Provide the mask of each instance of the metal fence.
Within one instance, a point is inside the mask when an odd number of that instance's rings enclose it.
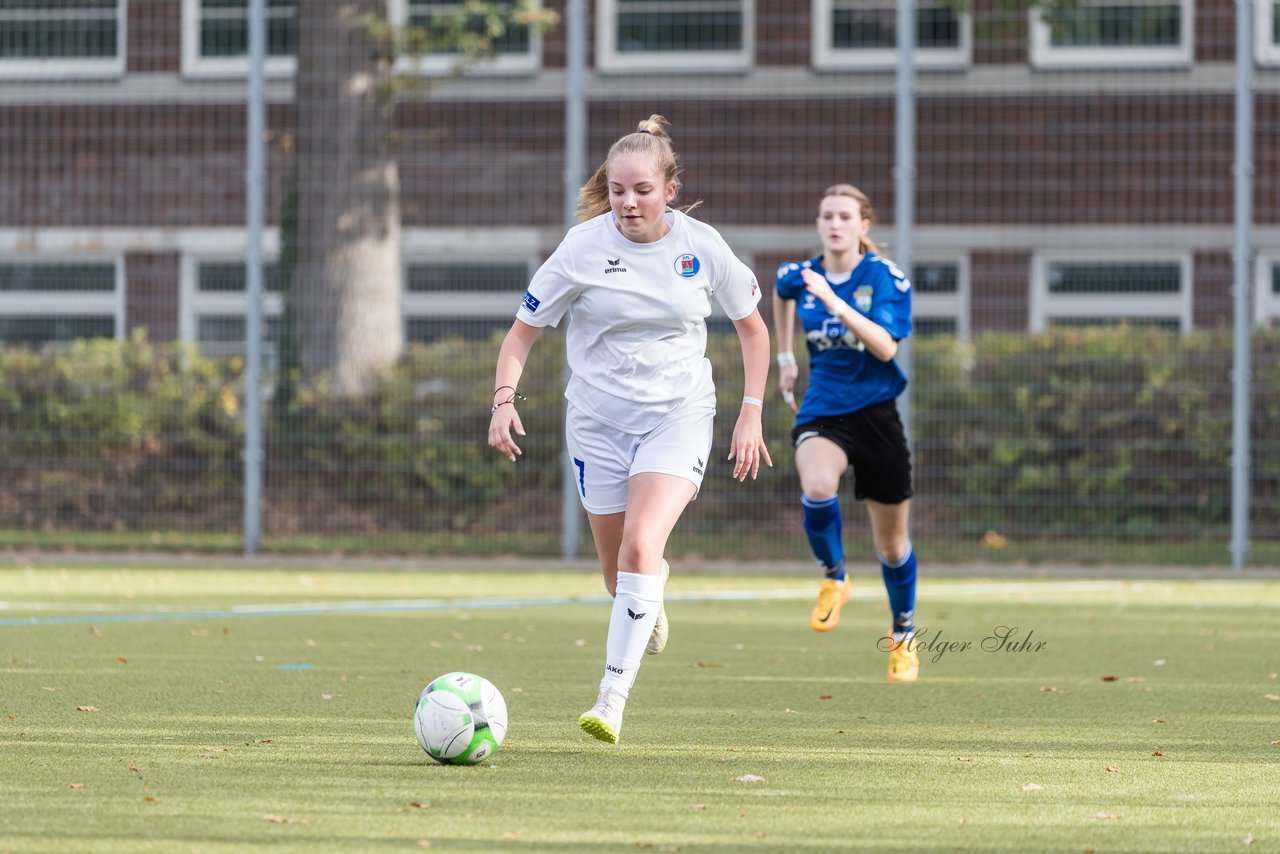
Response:
[[[813,221],[821,188],[844,180],[865,189],[875,205],[874,239],[912,274],[914,310],[906,407],[915,457],[912,535],[923,560],[1280,564],[1280,86],[1280,1],[891,2],[884,0],[546,0],[529,15],[502,1],[485,17],[445,0],[63,0],[0,4],[0,543],[13,547],[107,547],[427,554],[591,554],[562,458],[563,336],[550,332],[536,344],[524,385],[525,456],[514,467],[485,446],[494,359],[528,278],[564,235],[577,187],[617,137],[654,112],[668,116],[684,170],[680,202],[717,228],[769,291],[777,265],[819,252]],[[682,557],[806,560],[786,409],[772,387],[764,418],[777,467],[742,486],[717,462],[671,543]],[[742,379],[736,339],[725,317],[712,315],[709,351],[722,403],[715,448],[725,451]],[[850,554],[871,551],[863,510],[845,501]]]

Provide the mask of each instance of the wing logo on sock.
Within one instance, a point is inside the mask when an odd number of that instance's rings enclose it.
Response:
[[[630,618],[634,620],[638,620],[644,617],[646,612],[636,613],[631,609],[627,607],[627,613]]]

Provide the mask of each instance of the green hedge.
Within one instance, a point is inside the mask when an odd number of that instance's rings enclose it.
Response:
[[[1101,543],[1105,544],[1220,543],[1230,530],[1231,335],[1223,330],[1180,335],[1114,326],[1034,335],[989,334],[966,343],[942,336],[913,342],[912,416],[917,500],[912,504],[915,537],[970,548],[983,541]],[[562,462],[562,337],[552,332],[537,343],[522,385],[525,455],[514,466],[486,445],[492,367],[500,340],[449,339],[413,347],[367,398],[337,401],[322,388],[285,385],[267,404],[264,524],[269,542],[327,549],[557,552]],[[63,351],[0,350],[0,425],[6,486],[0,493],[0,525],[13,543],[40,532],[40,542],[75,541],[86,532],[184,532],[219,536],[238,530],[242,520],[243,360],[204,358],[188,347],[134,339],[82,341]],[[753,484],[730,483],[727,464],[714,462],[700,496],[677,531],[677,542],[688,553],[804,557],[795,505],[799,488],[787,443],[791,416],[771,392],[765,431],[777,465]],[[1254,335],[1252,408],[1255,538],[1276,538],[1280,472],[1280,332],[1271,329]],[[732,332],[709,342],[721,401],[713,458],[723,459],[741,393],[741,356]],[[846,514],[856,522],[862,512],[849,500]]]

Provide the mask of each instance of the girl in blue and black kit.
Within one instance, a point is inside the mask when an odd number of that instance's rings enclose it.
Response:
[[[773,299],[779,382],[784,401],[797,411],[794,389],[798,373],[792,342],[797,314],[801,322],[810,363],[809,384],[799,408],[792,436],[801,484],[805,533],[825,576],[809,624],[816,632],[834,629],[851,592],[843,548],[838,490],[842,476],[852,466],[855,498],[865,502],[892,614],[892,625],[880,648],[889,650],[888,680],[910,682],[918,677],[919,661],[912,639],[917,565],[908,533],[909,505],[912,489],[910,453],[895,402],[908,381],[894,359],[899,342],[911,332],[911,289],[906,275],[886,258],[879,256],[868,234],[874,215],[867,196],[851,184],[837,184],[823,191],[816,222],[823,250],[816,258],[783,265],[778,271]]]

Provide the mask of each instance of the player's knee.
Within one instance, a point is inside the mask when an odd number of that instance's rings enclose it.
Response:
[[[660,572],[663,548],[663,544],[650,541],[644,538],[625,538],[619,549],[618,566],[620,571],[633,572]]]

